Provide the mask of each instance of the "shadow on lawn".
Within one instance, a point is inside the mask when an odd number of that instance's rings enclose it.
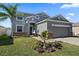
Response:
[[[14,38],[10,37],[9,38],[4,40],[0,40],[0,46],[7,45],[12,45],[13,43],[13,39]]]

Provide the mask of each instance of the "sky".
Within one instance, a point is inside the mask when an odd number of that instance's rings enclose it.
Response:
[[[79,22],[79,4],[77,3],[19,3],[17,10],[17,11],[21,12],[30,13],[36,14],[37,13],[44,12],[50,16],[53,17],[53,16],[61,14],[62,15],[71,22],[73,23],[78,22]],[[4,21],[1,21],[0,24],[1,25],[5,27],[11,27],[11,23],[9,19],[8,19]],[[1,9],[0,11],[2,11]]]

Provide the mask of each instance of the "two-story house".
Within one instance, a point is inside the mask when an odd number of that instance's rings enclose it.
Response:
[[[70,22],[61,15],[56,15],[58,16],[51,17],[44,13],[45,12],[35,14],[23,13],[20,12],[21,15],[17,16],[15,20],[14,20],[12,24],[13,24],[13,30],[12,30],[14,35],[32,35],[33,31],[35,31],[35,33],[39,34],[40,36],[42,32],[46,30],[51,34],[50,36],[49,34],[50,38],[55,37],[60,37],[71,36],[72,34],[72,23]]]

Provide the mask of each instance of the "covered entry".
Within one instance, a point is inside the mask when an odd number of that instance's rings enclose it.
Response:
[[[35,23],[30,23],[30,35],[34,35],[32,34],[36,31],[36,27],[35,29],[36,26]]]

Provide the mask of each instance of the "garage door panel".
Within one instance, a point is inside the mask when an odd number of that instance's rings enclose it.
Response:
[[[61,37],[68,36],[68,28],[60,27],[54,27],[50,29],[49,32],[53,33],[53,36],[56,37]]]

